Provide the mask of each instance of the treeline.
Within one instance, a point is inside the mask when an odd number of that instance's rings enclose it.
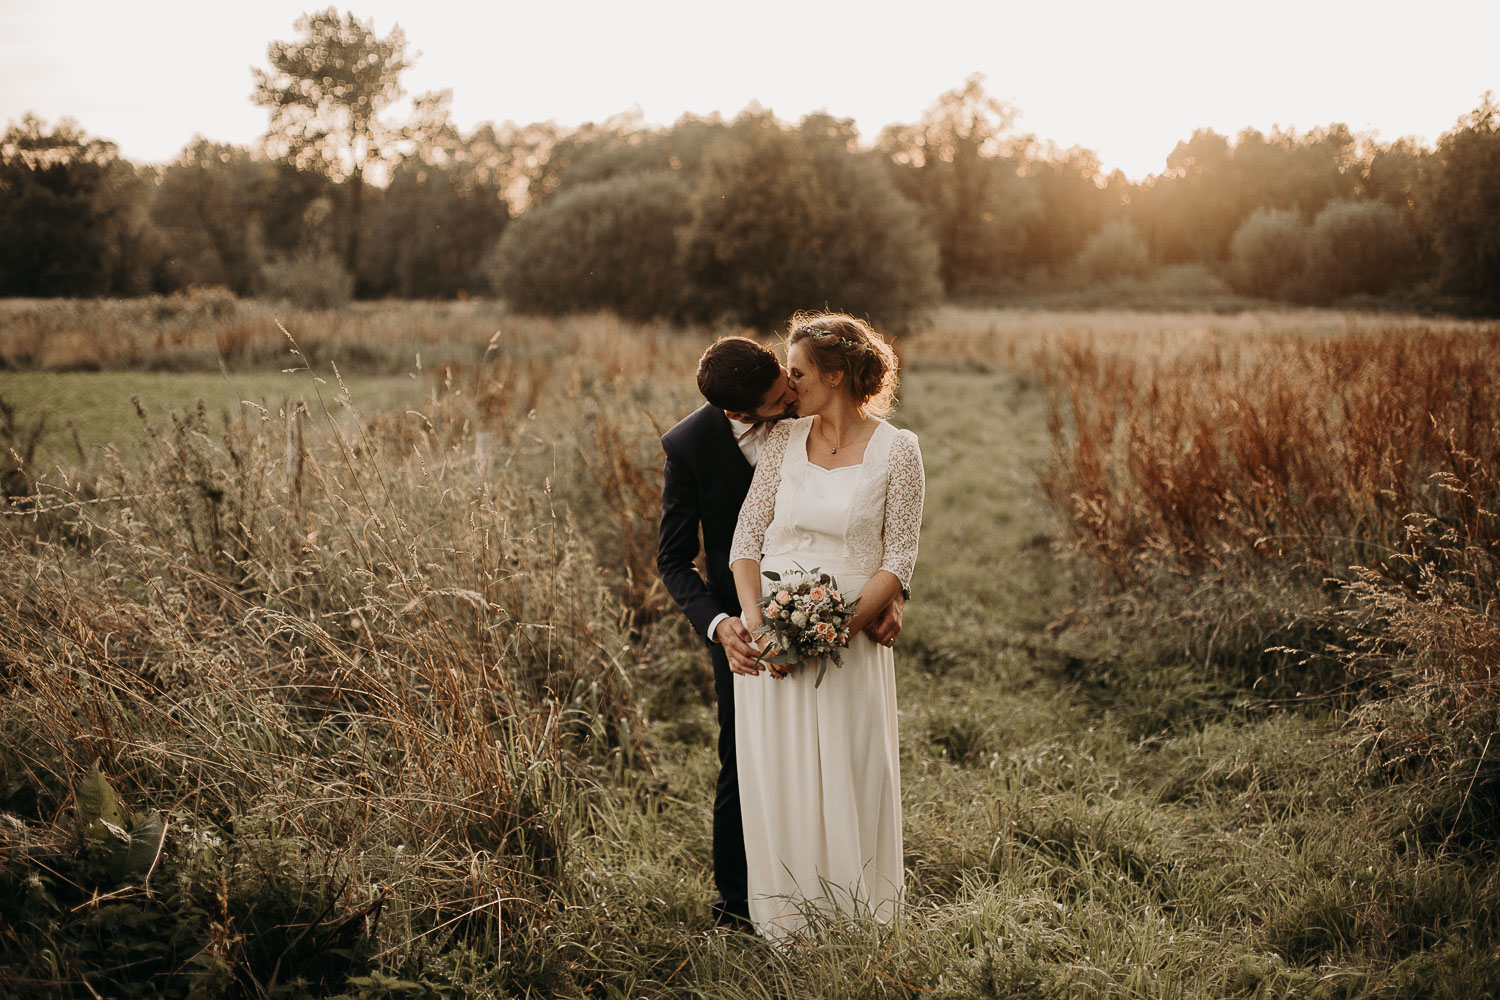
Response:
[[[483,126],[465,135],[449,120],[445,94],[424,95],[400,127],[382,127],[377,113],[395,99],[406,60],[400,30],[378,39],[368,24],[331,10],[299,20],[300,40],[273,44],[253,96],[273,117],[259,151],[196,140],[166,167],[138,167],[67,122],[52,128],[28,116],[0,140],[0,294],[19,296],[139,295],[207,285],[314,305],[359,298],[501,295],[519,310],[556,313],[606,308],[631,316],[775,324],[796,308],[828,305],[900,324],[943,296],[1004,300],[1019,293],[1136,279],[1169,265],[1194,264],[1243,294],[1294,302],[1334,303],[1356,295],[1436,300],[1471,309],[1500,309],[1500,111],[1489,94],[1430,149],[1406,140],[1378,144],[1336,124],[1306,132],[1197,132],[1170,152],[1163,172],[1137,183],[1103,170],[1092,151],[1060,148],[1016,131],[1014,110],[986,94],[979,77],[938,98],[917,123],[891,125],[866,144],[849,120],[818,113],[791,125],[755,109],[731,119],[689,117],[655,129],[629,117],[566,131],[551,124]]]

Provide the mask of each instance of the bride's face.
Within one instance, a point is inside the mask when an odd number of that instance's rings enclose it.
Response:
[[[821,412],[829,406],[837,392],[828,385],[827,381],[804,342],[799,341],[789,348],[787,368],[790,386],[796,391],[799,415],[804,417]]]

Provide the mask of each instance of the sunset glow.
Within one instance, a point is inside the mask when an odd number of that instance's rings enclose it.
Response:
[[[582,123],[637,109],[647,123],[668,124],[683,113],[732,115],[755,101],[789,121],[818,109],[854,119],[867,142],[888,122],[915,121],[937,95],[982,72],[989,92],[1020,110],[1019,128],[1045,141],[1096,149],[1104,165],[1136,178],[1160,171],[1174,144],[1204,126],[1231,135],[1246,127],[1307,129],[1337,121],[1388,141],[1409,134],[1431,143],[1489,89],[1500,89],[1491,45],[1500,25],[1500,5],[1440,0],[1422,9],[1395,3],[1265,3],[1253,9],[1172,1],[1143,6],[930,2],[894,18],[864,5],[770,2],[750,8],[663,2],[624,5],[600,2],[491,6],[374,0],[349,8],[384,32],[399,22],[420,57],[406,79],[409,94],[452,88],[454,119],[466,130],[483,121]],[[115,141],[128,159],[168,161],[197,133],[221,141],[252,145],[265,128],[265,113],[250,103],[250,66],[263,66],[268,42],[293,36],[293,23],[309,4],[204,5],[177,0],[131,5],[10,0],[0,10],[0,117],[10,123],[29,111],[49,121],[72,116],[88,133]]]

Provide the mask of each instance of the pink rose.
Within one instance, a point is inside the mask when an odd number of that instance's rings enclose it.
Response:
[[[792,595],[786,590],[782,590],[776,594],[776,598],[777,602],[784,606],[791,603]]]
[[[827,592],[824,587],[818,586],[820,587],[814,587],[810,593],[810,599],[816,602],[824,600],[827,596]]]

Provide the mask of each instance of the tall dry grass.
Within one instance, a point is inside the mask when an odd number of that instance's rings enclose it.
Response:
[[[1439,795],[1464,789],[1461,812],[1478,797],[1500,803],[1500,772],[1490,738],[1500,720],[1500,390],[1500,326],[1463,324],[1452,326],[1385,326],[1340,332],[1210,335],[1189,328],[1176,335],[1059,336],[1020,359],[1049,392],[1052,458],[1039,479],[1073,546],[1086,557],[1108,589],[1139,609],[1169,608],[1166,618],[1202,632],[1195,656],[1231,631],[1257,669],[1310,668],[1333,673],[1323,681],[1359,693],[1362,746],[1383,769],[1428,775]]]
[[[1189,572],[1239,561],[1294,560],[1323,575],[1342,573],[1352,562],[1368,565],[1393,579],[1407,579],[1404,561],[1392,559],[1405,535],[1405,519],[1412,513],[1442,519],[1475,543],[1492,550],[1500,543],[1500,526],[1481,512],[1489,501],[1494,456],[1500,453],[1500,399],[1489,376],[1500,353],[1500,329],[1471,334],[1409,332],[1400,336],[1351,335],[1326,340],[1281,336],[1246,338],[1143,357],[1080,338],[1036,357],[1037,371],[1053,392],[1051,427],[1057,451],[1043,485],[1078,537],[1116,582],[1127,583],[1146,562]]]
[[[549,933],[581,803],[601,769],[643,765],[638,678],[654,666],[629,639],[663,607],[642,566],[643,535],[659,507],[657,428],[688,406],[690,385],[649,338],[598,333],[583,322],[549,345],[514,349],[494,335],[474,362],[436,370],[425,402],[402,413],[362,416],[331,367],[310,383],[309,402],[212,421],[203,409],[163,421],[141,414],[152,456],[144,465],[96,464],[85,478],[34,481],[0,509],[0,721],[6,774],[25,776],[5,793],[0,878],[17,903],[7,915],[55,957],[8,958],[3,974],[55,991],[73,974],[95,984],[149,982],[170,993],[183,985],[183,962],[213,987],[269,996],[295,979],[330,982],[375,955],[383,968],[406,968],[450,935],[496,943],[496,960],[517,989],[542,988],[555,976],[559,943]],[[138,836],[153,812],[166,821],[153,871],[122,880],[85,836],[81,781],[95,763],[135,818],[121,836]],[[118,920],[121,942],[171,938],[136,955],[122,974],[99,936]]]
[[[1081,341],[1097,344],[1102,350],[1138,358],[1211,351],[1215,346],[1272,336],[1322,340],[1350,335],[1400,336],[1424,331],[1457,334],[1494,329],[1494,323],[1387,313],[1303,308],[1241,308],[1226,312],[1191,310],[1166,312],[1147,309],[977,308],[949,305],[935,310],[926,328],[901,342],[908,361],[919,366],[968,368],[978,370],[1008,370],[1025,378],[1034,375],[1032,359],[1061,345]]]

